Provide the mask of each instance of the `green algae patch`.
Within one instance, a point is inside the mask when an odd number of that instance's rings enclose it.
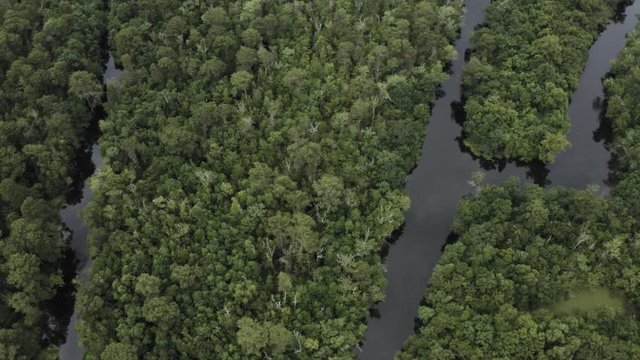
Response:
[[[608,307],[620,311],[624,311],[626,302],[624,297],[615,294],[606,288],[597,288],[593,289],[585,289],[574,292],[570,295],[570,298],[561,302],[552,307],[552,310],[558,313],[574,312],[581,310],[593,310],[602,307]]]

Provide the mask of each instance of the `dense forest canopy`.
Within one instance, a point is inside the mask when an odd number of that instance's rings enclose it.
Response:
[[[486,12],[486,24],[472,35],[473,51],[463,77],[466,119],[464,126],[465,144],[473,154],[486,159],[512,159],[553,161],[556,154],[570,146],[566,138],[569,127],[568,108],[570,97],[577,87],[587,58],[589,48],[595,40],[599,32],[611,19],[617,6],[626,1],[616,0],[498,0],[491,3]]]
[[[462,200],[453,229],[461,238],[447,247],[434,273],[423,303],[419,310],[420,330],[406,343],[399,359],[521,359],[526,358],[549,359],[631,359],[640,357],[640,323],[627,312],[640,305],[640,289],[638,281],[640,245],[635,231],[638,225],[620,198],[600,198],[595,190],[580,191],[557,188],[546,191],[536,185],[520,186],[516,178],[502,185],[480,185],[475,195]],[[604,306],[570,312],[554,312],[555,305],[583,290],[604,288],[625,298],[631,308],[616,309]]]
[[[628,40],[625,48],[617,59],[613,62],[610,77],[604,81],[607,102],[606,115],[611,121],[613,129],[613,139],[610,147],[613,153],[613,179],[618,182],[616,190],[620,197],[628,200],[628,206],[633,209],[633,214],[636,218],[640,218],[640,205],[637,201],[640,197],[640,98],[637,94],[640,94],[640,31],[636,31]]]
[[[610,77],[604,81],[607,97],[606,115],[613,124],[613,138],[611,148],[614,154],[612,179],[615,185],[610,196],[599,197],[595,188],[588,191],[579,191],[556,188],[545,192],[537,186],[520,187],[515,179],[502,186],[480,185],[475,194],[461,202],[453,231],[460,236],[459,241],[447,247],[437,267],[419,313],[420,325],[419,332],[406,343],[400,359],[428,358],[433,359],[473,358],[478,359],[510,358],[581,359],[634,359],[640,357],[640,324],[636,318],[640,302],[640,242],[638,235],[640,215],[640,150],[638,146],[640,99],[640,31],[629,38],[625,49],[613,64]],[[609,293],[623,298],[626,305],[623,309],[604,304],[567,312],[557,312],[557,305],[567,298],[590,289],[606,289]]]
[[[88,126],[93,116],[91,109],[100,103],[102,88],[98,80],[102,70],[101,61],[103,57],[100,41],[104,28],[102,1],[29,1],[4,1],[0,3],[0,359],[57,358],[55,346],[64,338],[64,328],[51,313],[51,301],[62,286],[62,259],[67,243],[62,233],[58,212],[64,203],[64,194],[69,190],[76,171],[75,160],[81,150]]]
[[[385,283],[381,254],[390,235],[401,226],[410,203],[402,184],[416,161],[438,84],[446,78],[446,64],[458,55],[453,47],[462,20],[462,0],[319,0],[313,1],[219,0],[10,0],[0,2],[0,359],[56,359],[66,320],[57,318],[54,304],[65,288],[62,267],[69,240],[58,215],[79,176],[79,160],[89,144],[89,127],[102,112],[104,89],[100,82],[107,45],[123,69],[123,77],[108,86],[107,119],[100,122],[104,166],[90,182],[95,195],[84,215],[89,226],[92,267],[78,297],[79,329],[87,360],[202,358],[239,359],[352,359],[354,346],[363,338],[370,306],[383,299]],[[407,341],[399,359],[627,359],[640,358],[640,325],[636,318],[640,303],[640,100],[640,34],[632,35],[605,82],[606,114],[613,124],[612,192],[603,197],[595,186],[583,191],[522,185],[515,178],[501,185],[485,185],[477,174],[471,181],[475,191],[460,203],[453,230],[457,239],[446,247],[419,310],[418,333]],[[464,73],[465,144],[476,155],[488,159],[553,160],[567,145],[567,105],[586,61],[587,51],[622,0],[495,0],[487,10],[486,24],[473,35],[473,51]],[[582,296],[592,297],[590,306],[571,305]]]
[[[125,67],[122,81],[109,87],[108,119],[101,123],[104,165],[92,182],[95,195],[85,215],[91,230],[91,253],[95,258],[88,283],[78,300],[81,337],[89,359],[178,358],[290,358],[350,358],[366,327],[364,321],[372,304],[382,299],[385,282],[379,253],[389,235],[401,224],[409,202],[403,190],[403,179],[415,163],[437,86],[445,77],[442,66],[456,55],[451,44],[459,31],[461,0],[397,1],[393,0],[288,2],[269,0],[229,1],[114,1],[109,6],[110,43],[117,61]]]

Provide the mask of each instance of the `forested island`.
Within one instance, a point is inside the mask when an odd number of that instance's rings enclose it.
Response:
[[[58,214],[65,202],[65,194],[71,190],[77,171],[76,160],[83,148],[89,125],[102,98],[103,91],[98,79],[102,72],[104,50],[101,46],[104,20],[103,1],[2,1],[0,7],[0,359],[57,358],[57,347],[64,339],[65,328],[55,312],[54,303],[65,285],[62,271],[67,245]]]
[[[486,22],[474,31],[466,68],[456,64],[458,40],[465,12],[464,0],[327,0],[305,1],[247,0],[13,0],[0,2],[0,360],[58,359],[75,303],[83,358],[91,360],[178,359],[357,359],[374,306],[385,299],[385,254],[402,229],[410,202],[404,184],[420,155],[432,106],[443,93],[440,84],[449,76],[462,84],[462,104],[445,104],[463,109],[460,154],[485,160],[551,163],[568,146],[568,108],[593,42],[629,0],[494,0],[486,10]],[[606,97],[602,103],[613,135],[606,147],[612,152],[610,193],[597,189],[546,188],[513,180],[491,185],[477,172],[469,181],[473,191],[460,202],[452,231],[417,312],[416,333],[405,344],[397,359],[640,359],[640,265],[640,97],[640,32],[635,32],[603,81]],[[86,175],[81,163],[90,151],[98,121],[103,165],[89,180],[93,195],[82,215],[89,229],[90,267],[86,278],[70,273],[76,264],[69,243],[73,233],[61,220],[60,210],[74,202]],[[108,54],[112,54],[123,75],[105,87],[101,82]]]
[[[486,12],[486,24],[473,35],[473,52],[464,73],[465,103],[464,143],[473,154],[485,159],[517,159],[526,161],[539,160],[552,163],[557,154],[571,145],[565,138],[569,128],[567,113],[570,96],[576,89],[587,58],[587,52],[604,26],[610,22],[616,8],[627,2],[619,0],[595,0],[591,1],[565,0],[530,0],[522,1],[500,0],[493,1]]]

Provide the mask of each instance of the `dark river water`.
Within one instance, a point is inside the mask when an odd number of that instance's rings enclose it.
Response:
[[[102,161],[102,156],[97,142],[99,134],[96,122],[91,135],[92,141],[86,162],[81,164],[83,176],[82,186],[78,189],[78,194],[74,195],[69,201],[69,205],[60,212],[60,217],[68,230],[70,237],[70,246],[75,256],[74,266],[77,273],[79,274],[81,282],[86,281],[87,275],[87,270],[91,262],[88,250],[87,241],[88,229],[81,219],[80,214],[91,198],[91,190],[86,181],[89,176],[96,170],[100,168]],[[77,314],[74,308],[69,325],[66,341],[60,348],[60,358],[63,360],[79,360],[83,358],[84,352],[79,342],[78,334],[75,327],[77,320]],[[116,80],[120,77],[121,71],[116,68],[113,57],[109,57],[103,77],[103,83],[106,84],[111,81]]]
[[[484,9],[491,0],[466,1],[465,19],[460,38],[455,44],[459,57],[452,64],[450,78],[441,86],[445,94],[434,105],[420,159],[412,174],[407,178],[406,186],[412,205],[406,216],[406,223],[402,234],[393,244],[385,261],[388,281],[385,300],[376,306],[371,317],[359,357],[363,360],[390,360],[400,350],[405,340],[414,333],[414,321],[426,287],[450,232],[457,205],[461,198],[473,191],[468,182],[474,172],[485,171],[487,183],[499,183],[514,175],[524,181],[547,186],[563,186],[582,189],[592,184],[599,184],[604,194],[607,188],[609,153],[603,145],[610,132],[606,124],[601,126],[600,100],[603,96],[601,80],[610,69],[609,64],[623,48],[626,34],[635,28],[640,1],[620,11],[615,20],[602,33],[590,51],[588,62],[578,88],[572,98],[569,112],[571,127],[568,138],[572,144],[571,148],[557,157],[553,165],[508,163],[494,164],[472,158],[460,145],[461,128],[459,123],[464,116],[460,110],[461,92],[461,75],[465,64],[464,55],[470,45],[469,37],[474,28],[484,22]]]

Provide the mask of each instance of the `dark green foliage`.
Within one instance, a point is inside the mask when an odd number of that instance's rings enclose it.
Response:
[[[570,146],[566,138],[569,127],[567,114],[570,97],[577,86],[587,58],[589,48],[595,40],[599,31],[611,18],[620,0],[501,0],[492,2],[486,12],[486,25],[473,35],[474,50],[463,77],[466,101],[465,108],[467,119],[464,125],[465,143],[474,154],[486,159],[512,159],[553,161],[556,154]]]
[[[3,1],[0,5],[0,359],[55,358],[58,325],[48,310],[47,301],[52,299],[62,285],[61,262],[66,243],[62,233],[58,212],[64,203],[64,195],[69,188],[76,169],[75,158],[80,151],[87,127],[93,116],[87,103],[93,107],[100,98],[101,86],[97,80],[102,71],[100,42],[103,23],[102,1]],[[92,88],[93,93],[82,92],[83,88]]]
[[[636,31],[627,41],[626,47],[612,65],[611,76],[604,81],[605,90],[607,97],[607,117],[611,119],[613,130],[613,141],[611,148],[614,154],[614,177],[618,180],[624,180],[618,187],[618,191],[627,191],[624,183],[628,182],[638,185],[637,178],[640,171],[640,141],[638,137],[640,133],[640,86],[640,32]],[[632,199],[638,198],[629,192],[627,198]]]
[[[607,307],[564,313],[553,312],[553,306],[571,293],[586,288],[606,288],[625,297],[634,308],[640,305],[640,289],[638,281],[638,264],[640,260],[640,244],[634,231],[636,220],[627,215],[623,205],[617,198],[601,198],[593,191],[579,191],[557,188],[547,191],[533,185],[521,188],[516,178],[502,186],[484,185],[477,196],[465,198],[460,205],[453,231],[461,236],[459,241],[447,247],[435,271],[423,305],[419,311],[421,326],[418,334],[407,342],[399,359],[603,359],[638,358],[640,354],[640,323],[624,310]]]
[[[604,82],[606,97],[606,116],[611,121],[613,133],[612,142],[609,146],[613,154],[611,179],[617,183],[612,194],[624,202],[628,209],[630,215],[640,220],[640,161],[640,136],[640,83],[640,32],[637,28],[635,33],[630,36],[624,49],[612,65],[610,76]]]
[[[109,87],[108,120],[102,123],[104,166],[91,183],[95,196],[85,214],[91,229],[91,252],[94,256],[89,283],[79,298],[81,334],[89,359],[143,356],[150,358],[263,358],[348,358],[364,332],[368,308],[383,297],[384,279],[379,253],[387,237],[401,224],[409,201],[403,190],[403,180],[417,159],[428,115],[428,103],[435,98],[437,84],[444,79],[443,64],[455,56],[451,43],[456,36],[461,14],[461,1],[397,1],[393,0],[288,2],[269,0],[231,1],[115,0],[110,3],[111,45],[125,73],[122,81]],[[82,84],[78,77],[78,94],[92,94]]]

